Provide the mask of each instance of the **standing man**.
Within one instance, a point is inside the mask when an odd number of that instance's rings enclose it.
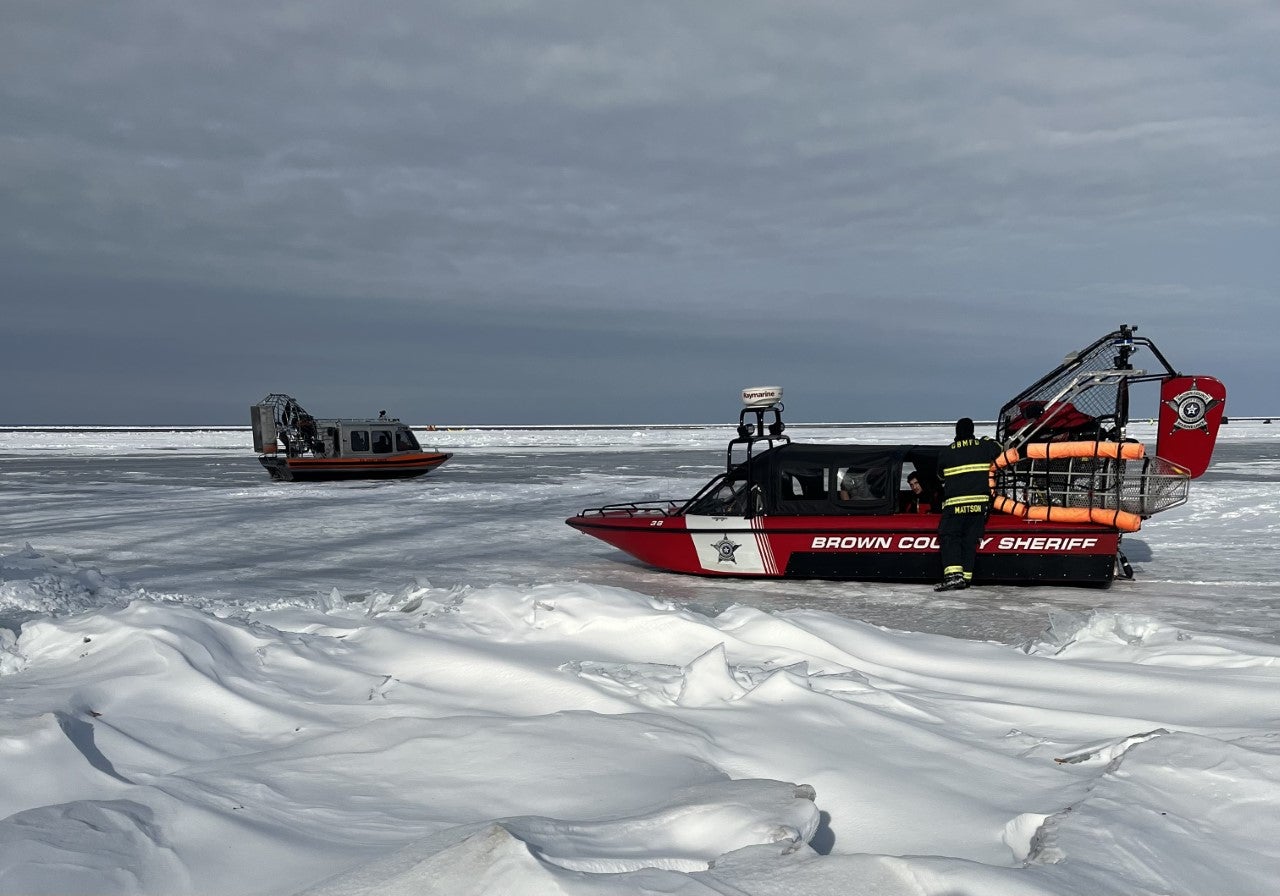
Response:
[[[967,588],[971,582],[978,548],[985,526],[990,507],[989,473],[991,464],[1003,452],[999,443],[987,437],[975,438],[972,418],[964,417],[956,421],[955,441],[941,451],[939,458],[939,477],[943,484],[944,496],[941,520],[938,529],[944,580],[934,588],[941,591]]]

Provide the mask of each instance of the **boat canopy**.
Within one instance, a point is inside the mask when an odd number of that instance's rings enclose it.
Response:
[[[686,505],[684,513],[700,515],[880,515],[900,512],[906,493],[903,476],[915,469],[928,489],[936,485],[937,459],[942,446],[899,445],[830,445],[785,443],[756,454],[715,479]]]

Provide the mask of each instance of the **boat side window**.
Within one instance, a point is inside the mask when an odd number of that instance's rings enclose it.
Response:
[[[782,470],[782,487],[781,498],[786,501],[799,500],[825,500],[827,492],[824,481],[824,468],[820,466],[811,466],[803,467],[793,466]]]
[[[369,433],[367,430],[350,430],[350,442],[352,453],[368,453],[370,444]]]
[[[395,447],[397,451],[419,451],[420,447],[413,433],[408,429],[400,429],[395,431]]]
[[[882,467],[853,465],[845,467],[840,467],[835,470],[837,487],[836,491],[837,503],[846,508],[856,510],[876,511],[883,509],[888,497],[889,470]]]
[[[393,442],[391,430],[381,429],[376,429],[372,431],[372,451],[376,454],[386,454],[391,453]]]
[[[781,465],[777,471],[779,478],[776,485],[776,511],[783,514],[829,514],[834,512],[829,495],[829,468],[820,462],[804,461],[787,461]]]

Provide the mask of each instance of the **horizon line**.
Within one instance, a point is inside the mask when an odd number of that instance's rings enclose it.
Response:
[[[702,429],[714,427],[734,427],[733,422],[706,422],[702,423],[615,423],[599,424],[577,423],[535,424],[522,423],[490,424],[468,423],[436,424],[407,424],[411,430],[426,432],[477,430],[555,430]],[[176,424],[0,424],[0,433],[25,433],[84,431],[113,432],[250,432],[252,427],[247,424],[212,424],[198,425]],[[954,420],[897,421],[787,422],[785,428],[855,428],[933,426],[953,426]],[[1222,425],[1229,425],[1231,421],[1269,423],[1280,415],[1225,416]],[[995,426],[996,420],[976,420],[976,426]],[[1154,422],[1155,418],[1143,418],[1135,422]]]

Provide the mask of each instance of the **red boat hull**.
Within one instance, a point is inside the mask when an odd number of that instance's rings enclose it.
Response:
[[[888,581],[940,581],[942,573],[936,534],[939,518],[937,514],[900,514],[876,516],[827,516],[699,517],[671,514],[650,508],[587,513],[565,520],[570,526],[606,542],[652,566],[675,572],[711,576]],[[1110,584],[1115,574],[1120,535],[1116,530],[1092,524],[1063,524],[1031,521],[1002,514],[991,515],[979,552],[974,577],[976,583]]]
[[[434,452],[411,452],[377,457],[290,457],[266,455],[259,459],[274,479],[285,481],[330,481],[334,480],[407,478],[425,475],[451,458],[452,453]]]

